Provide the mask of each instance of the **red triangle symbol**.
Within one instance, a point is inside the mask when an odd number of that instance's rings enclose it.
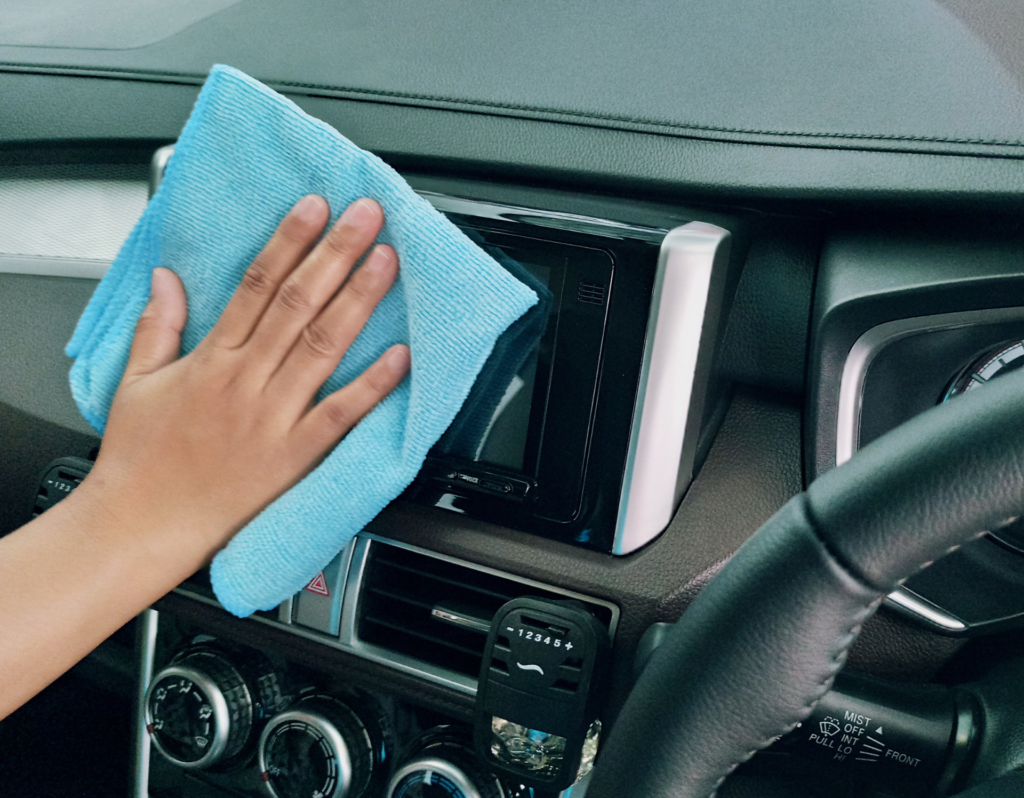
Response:
[[[330,597],[330,593],[327,586],[325,576],[323,570],[306,586],[305,590],[315,594],[327,597]]]

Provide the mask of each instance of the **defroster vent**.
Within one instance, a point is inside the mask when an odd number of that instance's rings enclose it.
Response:
[[[473,566],[375,541],[372,545],[363,580],[359,606],[357,635],[360,640],[436,667],[474,678],[478,676],[489,625],[496,611],[508,601],[523,596],[560,600],[575,598],[582,600],[599,620],[612,630],[617,612],[609,605],[486,571]]]

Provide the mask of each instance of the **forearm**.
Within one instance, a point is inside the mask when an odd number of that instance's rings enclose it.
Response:
[[[200,536],[155,528],[152,521],[134,515],[130,506],[104,495],[102,480],[86,480],[77,491],[46,513],[0,541],[0,719],[6,716],[87,654],[114,631],[201,566],[212,552]]]

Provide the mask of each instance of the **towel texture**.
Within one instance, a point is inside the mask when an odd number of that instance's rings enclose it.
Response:
[[[239,617],[271,608],[304,587],[334,555],[416,476],[427,453],[456,416],[501,333],[538,301],[537,297],[414,192],[394,170],[267,87],[229,66],[213,68],[178,142],[161,185],[86,308],[66,352],[76,360],[71,372],[72,393],[84,417],[101,433],[126,364],[135,326],[148,299],[150,270],[159,265],[171,268],[183,279],[189,299],[189,319],[182,336],[182,354],[192,350],[212,328],[248,266],[290,208],[303,195],[315,193],[328,199],[334,218],[358,197],[369,196],[382,204],[387,222],[378,240],[395,247],[401,262],[400,277],[322,390],[318,399],[352,380],[390,346],[401,341],[411,346],[412,374],[340,443],[318,468],[245,527],[215,559],[210,571],[217,599]]]

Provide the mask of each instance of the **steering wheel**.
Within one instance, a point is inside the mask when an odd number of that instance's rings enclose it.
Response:
[[[649,661],[611,730],[587,792],[587,798],[709,798],[736,767],[800,723],[830,688],[862,626],[892,589],[938,558],[1024,511],[1024,375],[1022,371],[930,410],[864,448],[846,464],[824,474],[771,518],[736,554],[698,596]],[[981,785],[961,795],[982,798],[1024,794],[1024,777],[1019,772]]]

